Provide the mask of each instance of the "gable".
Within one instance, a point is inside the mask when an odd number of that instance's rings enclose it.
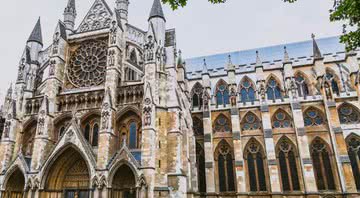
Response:
[[[105,1],[106,0],[95,0],[95,1],[80,25],[77,30],[77,33],[92,31],[98,30],[106,28],[109,28],[111,23],[111,19],[113,14],[111,10]]]

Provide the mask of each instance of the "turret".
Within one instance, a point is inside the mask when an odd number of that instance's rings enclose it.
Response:
[[[67,5],[64,11],[64,23],[66,27],[66,29],[71,30],[71,31],[74,30],[75,23],[77,12],[76,14],[76,9],[75,0],[69,0]]]
[[[125,23],[127,23],[128,19],[128,14],[129,0],[116,0],[116,10],[118,10],[120,14],[120,18],[122,21],[124,26]]]
[[[164,46],[165,38],[165,30],[166,20],[163,11],[162,6],[160,0],[154,0],[151,11],[149,17],[148,21],[149,23],[149,31],[152,31],[152,34],[154,34],[156,42],[161,46]]]
[[[32,63],[37,62],[39,53],[41,50],[43,46],[43,43],[41,25],[40,18],[39,18],[30,36],[27,41],[27,45],[30,49],[30,55],[31,61]]]

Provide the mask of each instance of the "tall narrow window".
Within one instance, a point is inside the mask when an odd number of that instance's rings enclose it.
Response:
[[[206,192],[206,181],[205,164],[205,156],[203,147],[198,143],[196,143],[196,154],[198,177],[198,184],[199,192]]]
[[[304,75],[298,74],[295,78],[297,86],[298,92],[299,97],[305,97],[309,95],[309,89],[304,77],[302,76]]]
[[[225,81],[222,80],[221,79],[216,88],[216,96],[217,106],[222,105],[227,106],[225,105],[229,104],[229,93],[228,86]]]
[[[252,112],[248,112],[244,117],[241,123],[242,129],[243,131],[252,130],[256,130],[261,129],[261,123],[257,116],[253,113]]]
[[[264,162],[265,156],[262,151],[262,149],[260,145],[255,139],[251,139],[248,144],[245,151],[245,157],[247,165],[247,171],[248,171],[250,191],[254,192],[267,191],[266,177],[265,166]]]
[[[340,93],[338,84],[334,75],[329,71],[327,71],[326,74],[326,82],[331,86],[333,93],[339,95]]]
[[[325,120],[321,112],[317,109],[313,107],[311,107],[307,109],[304,114],[304,124],[306,127],[315,126],[319,126],[324,124],[325,122]]]
[[[197,117],[193,117],[193,128],[195,136],[203,136],[204,134],[203,124],[202,120],[201,120]]]
[[[338,111],[338,113],[341,124],[356,124],[360,123],[360,114],[358,110],[353,106],[349,104],[344,104],[342,105],[341,105]]]
[[[231,129],[231,122],[225,115],[221,114],[220,114],[216,119],[213,125],[214,125],[213,130],[215,132],[229,132],[233,131]]]
[[[347,142],[348,152],[352,168],[353,174],[355,181],[357,190],[359,190],[360,192],[360,137],[356,135],[352,134],[347,138]]]
[[[311,155],[313,163],[317,186],[319,190],[336,190],[334,176],[332,167],[332,163],[330,152],[327,145],[324,141],[319,138],[317,138],[312,142],[311,147]]]
[[[202,105],[203,101],[202,103],[203,88],[201,84],[200,83],[196,83],[193,88],[191,92],[192,96],[192,104],[193,108],[197,108],[201,109],[202,107]]]
[[[131,122],[129,128],[129,133],[130,131],[129,138],[129,148],[131,149],[135,149],[137,144],[136,145],[137,135],[137,127],[135,122]]]
[[[298,171],[297,158],[296,151],[293,144],[292,144],[290,140],[286,138],[282,138],[279,142],[277,146],[277,152],[280,169],[282,185],[283,191],[299,191],[300,189],[299,176]]]
[[[270,100],[281,99],[282,97],[280,86],[276,80],[272,77],[271,77],[268,82],[267,87],[267,94],[268,100]]]
[[[255,91],[254,86],[253,84],[249,78],[245,77],[241,84],[240,85],[240,101],[244,103],[247,102],[253,102],[255,99]]]
[[[288,114],[288,113],[283,110],[279,109],[281,110],[276,111],[274,115],[273,114],[272,122],[273,128],[292,128],[292,123],[291,118]]]
[[[98,145],[99,128],[99,126],[96,122],[93,127],[92,143],[92,147],[93,146],[97,147]]]
[[[90,124],[87,124],[85,127],[84,136],[87,141],[90,141]]]
[[[227,145],[226,141],[222,140],[219,144],[217,149],[216,150],[217,154],[219,182],[219,188],[220,192],[228,192],[235,191],[234,169],[233,162],[233,155],[232,150],[228,144]]]

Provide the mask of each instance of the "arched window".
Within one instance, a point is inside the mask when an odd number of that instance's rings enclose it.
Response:
[[[358,110],[353,106],[345,103],[346,104],[341,105],[338,111],[338,113],[341,124],[356,124],[360,123],[360,114]]]
[[[65,126],[62,126],[59,131],[59,137],[60,137],[64,134],[65,130]]]
[[[129,148],[131,149],[135,149],[137,146],[137,124],[135,122],[131,122],[129,126]]]
[[[338,95],[340,94],[339,89],[338,82],[337,84],[336,77],[331,73],[333,72],[327,71],[326,72],[326,82],[331,86],[333,93]]]
[[[197,164],[198,178],[198,184],[199,192],[206,192],[206,181],[205,164],[205,155],[203,147],[198,143],[196,143],[196,160]]]
[[[202,103],[203,88],[201,84],[200,83],[196,83],[193,88],[191,92],[192,96],[192,104],[193,108],[197,108],[201,109],[203,105],[202,106],[203,101]]]
[[[90,139],[90,124],[87,124],[85,127],[84,136],[87,141],[91,140]]]
[[[135,49],[133,49],[130,54],[130,62],[134,64],[137,64],[137,57]]]
[[[355,181],[357,190],[360,190],[360,137],[356,135],[352,134],[346,139],[347,141],[348,152],[352,168],[353,174]]]
[[[225,116],[226,115],[220,114],[216,119],[214,123],[213,131],[216,132],[229,132],[233,131],[231,129],[231,121]]]
[[[98,123],[95,123],[93,127],[92,142],[92,146],[93,146],[97,147],[98,145],[99,128],[99,127]]]
[[[267,191],[266,177],[265,166],[264,160],[266,159],[261,146],[259,142],[258,143],[255,139],[251,139],[247,145],[245,150],[244,157],[246,161],[247,165],[248,177],[250,189],[250,191],[255,192],[263,191]]]
[[[261,129],[261,123],[257,116],[253,113],[252,112],[248,112],[244,117],[241,124],[242,128],[243,131],[250,130],[256,130]]]
[[[288,114],[288,113],[283,110],[279,109],[281,110],[276,111],[274,115],[273,114],[272,122],[273,128],[292,128],[292,123],[291,118]]]
[[[217,104],[218,106],[220,105],[224,105],[225,107],[228,103],[229,105],[229,93],[228,86],[226,82],[222,80],[220,80],[217,85],[216,88],[216,92],[215,92]]]
[[[276,78],[271,77],[268,82],[267,87],[267,94],[268,100],[270,100],[281,99],[282,97],[281,91],[279,83],[274,79]]]
[[[281,177],[283,191],[300,191],[300,186],[299,179],[297,157],[298,159],[297,153],[295,149],[295,147],[290,140],[284,137],[280,140],[279,141],[277,145],[277,156],[278,158]]]
[[[332,161],[332,157],[330,153],[330,151],[327,144],[321,139],[317,138],[312,142],[311,147],[311,155],[314,167],[314,170],[317,186],[319,190],[336,190],[334,177]]]
[[[197,117],[193,117],[193,129],[195,136],[202,136],[204,135],[204,131],[203,124],[202,120],[201,120]]]
[[[299,75],[296,75],[295,79],[297,84],[297,88],[299,97],[305,97],[309,95],[309,89],[304,77],[302,74],[297,74]]]
[[[100,130],[99,126],[100,116],[98,115],[93,115],[82,121],[82,127],[84,138],[89,142],[91,146],[97,147],[98,146],[99,134]]]
[[[313,126],[319,126],[324,124],[325,122],[325,120],[321,112],[317,109],[313,107],[311,107],[307,109],[304,114],[304,124],[306,127]]]
[[[240,85],[240,101],[244,103],[247,102],[251,102],[255,101],[255,92],[254,85],[248,77],[244,77]]]
[[[222,140],[219,144],[216,150],[217,162],[218,168],[219,184],[219,188],[220,192],[228,192],[235,191],[235,181],[233,159],[233,152],[231,148],[225,140]]]

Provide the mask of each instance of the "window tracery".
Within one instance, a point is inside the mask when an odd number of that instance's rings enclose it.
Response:
[[[221,114],[216,118],[216,119],[214,123],[214,132],[229,132],[233,131],[231,129],[231,122],[225,115]]]
[[[197,162],[198,180],[198,184],[199,192],[206,192],[206,180],[205,163],[205,155],[203,147],[197,142],[196,145],[196,156]]]
[[[217,106],[222,105],[226,106],[230,102],[229,99],[229,90],[228,86],[226,82],[222,80],[221,79],[217,85],[216,90],[216,96]]]
[[[245,77],[245,78],[240,85],[240,101],[244,103],[247,102],[251,102],[255,101],[255,92],[254,85],[249,78]]]
[[[309,108],[309,109],[305,111],[304,116],[304,124],[306,127],[313,126],[319,126],[324,124],[325,123],[325,119],[323,117],[322,113],[318,110],[312,107]]]
[[[107,65],[107,42],[102,40],[90,40],[82,43],[80,47],[76,49],[74,53],[71,55],[67,71],[69,81],[76,87],[84,87],[97,86],[103,83],[105,79],[105,73]]]
[[[311,155],[314,167],[314,170],[317,186],[319,190],[336,190],[334,176],[332,166],[332,159],[328,146],[324,141],[319,138],[316,138],[312,143],[310,148],[311,150]]]
[[[261,123],[257,116],[254,113],[250,112],[248,113],[247,113],[243,119],[242,124],[241,123],[242,129],[243,131],[250,130],[256,130],[261,129]]]
[[[298,93],[299,97],[305,97],[309,95],[309,89],[305,79],[303,75],[302,74],[298,74],[295,78],[295,79],[297,86]]]
[[[283,138],[278,142],[277,149],[277,156],[279,161],[279,165],[281,177],[283,191],[299,191],[300,189],[297,158],[298,158],[297,153],[294,146],[289,139],[285,138]]]
[[[82,125],[83,125],[83,130],[84,138],[89,142],[91,146],[96,147],[98,146],[98,144],[99,128],[100,118],[97,116],[93,116],[88,119],[85,120]]]
[[[326,81],[325,83],[329,84],[327,85],[331,87],[333,93],[339,95],[340,93],[338,84],[336,80],[336,76],[333,75],[332,72],[328,71],[326,71],[325,79]]]
[[[339,108],[338,113],[341,124],[355,124],[360,123],[360,114],[358,110],[353,106],[348,104],[344,104]]]
[[[348,152],[354,177],[357,190],[360,190],[360,137],[356,135],[352,134],[347,138],[347,142]]]
[[[203,122],[197,117],[193,117],[193,128],[195,136],[203,136],[204,134]]]
[[[268,82],[267,87],[267,94],[268,100],[282,99],[282,96],[280,86],[278,82],[276,81],[274,77],[271,77]]]
[[[196,83],[193,88],[191,94],[192,92],[192,106],[193,108],[197,108],[201,109],[203,105],[203,88],[201,84],[200,83]]]
[[[291,117],[283,110],[278,110],[273,116],[273,120],[272,122],[273,128],[290,128],[294,127],[292,125]]]
[[[260,144],[255,139],[251,139],[246,147],[245,151],[245,155],[244,157],[246,161],[247,165],[248,176],[250,191],[254,192],[267,191],[265,164],[264,159],[265,161],[265,155],[263,154],[263,150]]]
[[[219,179],[219,188],[220,192],[228,192],[235,191],[235,181],[233,159],[233,153],[232,149],[225,140],[222,140],[219,144],[216,150],[217,154],[218,173]]]

